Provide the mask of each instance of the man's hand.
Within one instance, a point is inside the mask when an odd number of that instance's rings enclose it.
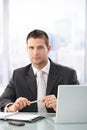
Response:
[[[30,105],[30,102],[27,98],[21,97],[19,98],[12,104],[7,107],[9,112],[15,112],[19,110],[20,110],[28,105]]]
[[[50,95],[46,96],[40,100],[43,102],[44,102],[46,107],[49,108],[53,108],[54,110],[55,111],[56,111],[57,101],[56,97],[54,96],[56,95]]]

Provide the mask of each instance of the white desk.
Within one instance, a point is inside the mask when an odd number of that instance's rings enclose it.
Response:
[[[11,125],[7,122],[9,121],[6,121],[0,120],[0,130],[87,130],[87,123],[83,124],[55,124],[49,120],[45,118],[46,119],[43,119],[34,123],[30,123],[26,122],[25,125],[26,126],[17,126]]]

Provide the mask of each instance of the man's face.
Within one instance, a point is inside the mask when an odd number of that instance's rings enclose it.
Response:
[[[45,43],[45,40],[40,38],[35,38],[37,39],[31,38],[29,39],[28,40],[27,47],[27,51],[30,59],[34,66],[39,69],[40,68],[41,69],[42,68],[47,64],[48,54],[50,50],[50,46],[47,47]]]

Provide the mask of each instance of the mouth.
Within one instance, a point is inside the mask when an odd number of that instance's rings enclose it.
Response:
[[[34,57],[31,59],[36,60],[42,59],[39,57]]]

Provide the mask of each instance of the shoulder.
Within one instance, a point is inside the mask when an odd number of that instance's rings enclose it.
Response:
[[[50,70],[51,74],[54,74],[60,78],[61,82],[61,83],[68,84],[79,84],[79,81],[77,77],[77,73],[76,70],[70,67],[65,66],[60,64],[54,63],[52,60],[51,63]]]
[[[31,68],[31,64],[30,64],[28,65],[27,65],[23,67],[18,68],[13,71],[13,73],[20,74],[26,74],[29,70]]]
[[[60,64],[56,63],[52,61],[50,61],[51,65],[51,67],[56,69],[56,72],[58,69],[58,72],[63,71],[69,72],[73,71],[77,71],[76,70],[70,67]]]

